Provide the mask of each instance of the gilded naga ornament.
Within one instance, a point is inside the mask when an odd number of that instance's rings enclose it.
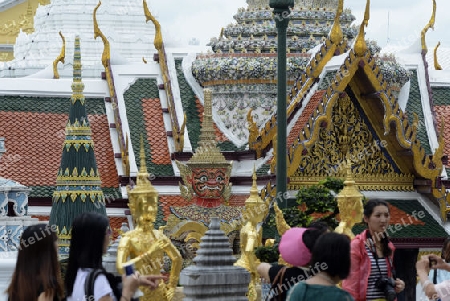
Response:
[[[257,301],[257,296],[256,285],[259,283],[259,277],[256,268],[260,261],[255,257],[254,248],[262,246],[262,221],[269,212],[270,200],[264,201],[259,197],[256,181],[256,173],[254,170],[253,175],[253,184],[251,189],[249,198],[245,201],[245,207],[243,215],[244,225],[240,232],[240,238],[241,258],[234,264],[237,266],[241,266],[250,272],[250,280],[248,296],[248,301]]]
[[[164,253],[172,260],[170,275],[168,283],[161,282],[157,288],[153,290],[146,287],[141,287],[143,295],[139,300],[144,301],[156,300],[167,301],[172,300],[177,286],[182,264],[182,258],[179,252],[168,237],[163,234],[162,230],[153,229],[156,218],[158,207],[158,193],[149,180],[149,175],[147,171],[142,136],[141,138],[140,162],[141,163],[136,185],[132,190],[127,186],[128,191],[130,211],[135,221],[136,225],[134,230],[126,232],[121,239],[118,248],[116,267],[120,273],[124,273],[124,268],[129,265],[134,264],[137,271],[142,274],[159,274],[162,268]]]
[[[347,174],[346,180],[344,182],[344,188],[339,193],[336,197],[337,199],[339,209],[339,213],[341,221],[338,226],[335,230],[335,232],[347,235],[352,239],[355,237],[352,231],[353,226],[357,223],[361,222],[363,217],[363,207],[362,200],[364,196],[362,195],[355,185],[355,182],[352,177],[351,166],[351,161],[347,158],[347,164],[346,168]]]

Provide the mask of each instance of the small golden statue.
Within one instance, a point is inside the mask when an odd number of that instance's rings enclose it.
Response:
[[[351,166],[351,161],[347,158],[347,164],[346,168],[347,176],[344,182],[344,187],[342,191],[336,196],[338,204],[340,218],[341,220],[338,226],[335,230],[335,232],[347,235],[352,239],[355,237],[352,231],[353,226],[357,223],[362,222],[363,212],[363,207],[362,200],[364,196],[362,195],[355,185],[355,182],[352,177]]]
[[[243,217],[245,223],[240,232],[240,239],[241,257],[234,265],[242,267],[250,272],[251,279],[249,284],[248,301],[257,301],[257,295],[256,286],[260,279],[256,269],[260,262],[255,255],[254,251],[256,247],[262,246],[262,230],[261,223],[266,215],[268,214],[269,208],[269,199],[265,203],[259,196],[256,181],[256,173],[254,170],[253,175],[253,184],[251,189],[249,198],[245,201],[245,207]]]
[[[155,223],[158,207],[158,193],[149,180],[149,175],[147,171],[142,136],[141,143],[140,157],[141,165],[137,177],[136,186],[131,190],[128,186],[129,205],[131,213],[135,221],[136,225],[135,229],[125,233],[121,239],[118,248],[116,267],[121,275],[126,266],[134,264],[137,271],[142,274],[160,274],[162,268],[164,253],[172,260],[170,275],[167,283],[161,282],[156,290],[151,290],[146,287],[141,287],[144,296],[139,299],[142,301],[148,301],[155,300],[168,301],[172,300],[177,286],[182,264],[182,258],[179,252],[168,237],[163,234],[162,230],[158,230],[154,229],[154,221]]]

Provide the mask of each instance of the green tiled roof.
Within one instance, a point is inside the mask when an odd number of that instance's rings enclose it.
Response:
[[[144,79],[138,79],[124,94],[124,99],[127,110],[127,117],[130,129],[130,137],[132,144],[135,158],[139,158],[140,136],[143,135],[145,154],[146,152],[146,160],[148,172],[157,176],[174,176],[172,165],[168,164],[154,164],[152,161],[151,146],[148,142],[142,105],[142,99],[155,98],[159,98],[159,94],[156,79],[142,78]]]
[[[186,115],[187,120],[186,125],[189,135],[191,145],[194,150],[197,148],[199,139],[201,126],[200,117],[200,113],[197,108],[196,103],[197,98],[184,76],[182,65],[182,60],[175,60],[175,65],[177,73],[177,77],[180,90],[180,93],[183,109]],[[239,148],[230,141],[225,141],[223,142],[219,142],[217,145],[221,151],[235,151],[244,150],[246,146]]]
[[[0,95],[0,111],[25,112],[47,113],[64,114],[68,114],[70,106],[70,97],[29,97],[13,95]],[[104,99],[100,98],[86,98],[86,113],[90,115],[105,115],[105,110]]]
[[[432,87],[433,99],[433,104],[439,106],[450,105],[450,87]]]
[[[334,80],[335,76],[337,72],[337,70],[334,70],[330,71],[325,71],[327,72],[325,76],[321,82],[319,87],[318,90],[326,90]]]
[[[389,236],[392,238],[443,238],[449,236],[443,228],[428,212],[417,200],[385,200],[402,211],[407,213],[401,216],[396,216],[395,222],[392,215],[391,218],[392,231],[388,231]],[[418,212],[422,212],[426,215],[420,221],[424,223],[423,225],[415,225],[411,223],[407,214],[411,215],[412,215],[414,211]],[[365,225],[360,224],[353,227],[353,233],[358,234],[365,229]],[[399,223],[401,225],[401,229],[397,230],[395,228],[395,223]],[[411,216],[411,220],[415,222],[415,218]]]
[[[196,96],[189,85],[184,76],[182,65],[182,60],[175,60],[175,65],[177,73],[177,77],[180,90],[180,93],[183,109],[186,115],[186,125],[189,135],[189,139],[193,149],[197,149],[200,133],[201,124],[200,120],[199,113],[196,106]]]
[[[256,171],[256,175],[259,176],[264,176],[268,175],[268,171],[270,170],[270,164],[264,164]]]
[[[421,97],[417,76],[417,70],[411,70],[411,76],[410,80],[411,84],[409,97],[406,108],[406,112],[408,117],[409,124],[413,124],[413,120],[414,116],[413,113],[417,113],[419,120],[419,125],[423,125],[418,127],[418,132],[417,136],[422,146],[427,154],[432,154],[428,138],[428,134],[424,125],[424,116],[422,108]],[[428,101],[427,99],[423,101]]]

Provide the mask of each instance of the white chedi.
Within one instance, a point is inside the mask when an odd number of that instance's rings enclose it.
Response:
[[[21,32],[17,38],[14,48],[14,55],[15,59],[0,66],[0,77],[16,77],[27,76],[52,65],[53,61],[59,56],[62,45],[62,41],[59,35],[60,30],[66,39],[66,65],[72,65],[72,47],[75,36],[79,35],[81,39],[83,72],[83,77],[99,77],[102,71],[101,58],[103,50],[103,43],[100,37],[94,39],[93,11],[99,0],[53,0],[50,4],[38,7],[34,20],[35,31],[30,34]],[[146,23],[143,7],[142,0],[132,0],[124,2],[120,0],[111,0],[103,2],[97,11],[97,19],[99,27],[110,43],[111,49],[111,56],[122,63],[126,62],[133,63],[142,63],[142,57],[151,58],[156,51],[153,44],[155,33],[154,25],[150,22]],[[60,66],[60,75],[71,77],[72,66],[65,68]]]

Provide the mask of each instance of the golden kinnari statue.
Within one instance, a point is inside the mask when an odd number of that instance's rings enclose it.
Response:
[[[347,164],[346,168],[347,174],[346,179],[344,182],[344,187],[339,193],[336,197],[338,203],[340,219],[341,220],[338,226],[335,230],[335,232],[348,235],[352,240],[354,237],[352,230],[353,226],[357,223],[361,222],[363,217],[363,207],[362,200],[364,196],[362,195],[355,185],[355,182],[352,177],[351,167],[351,163],[349,159],[347,159]]]
[[[251,279],[249,284],[248,301],[257,301],[257,295],[256,286],[260,280],[256,269],[259,263],[260,263],[254,253],[254,249],[257,247],[262,246],[262,228],[261,223],[269,211],[269,200],[263,201],[259,195],[256,182],[256,173],[254,170],[253,175],[253,184],[251,189],[249,198],[245,201],[245,207],[243,215],[244,225],[241,229],[240,234],[240,239],[241,257],[234,265],[242,267],[250,272]]]
[[[147,171],[142,136],[141,138],[140,163],[141,161],[140,169],[137,176],[136,186],[131,190],[128,186],[129,205],[131,213],[136,223],[135,229],[124,234],[120,241],[118,248],[116,267],[121,275],[127,265],[134,264],[135,270],[142,274],[160,274],[162,267],[164,253],[172,260],[170,275],[167,283],[161,282],[155,291],[145,287],[141,287],[144,296],[139,299],[142,301],[168,301],[172,300],[177,286],[182,264],[182,258],[179,252],[168,237],[165,236],[162,231],[154,229],[154,221],[155,223],[158,207],[158,193],[149,180],[149,175]]]

